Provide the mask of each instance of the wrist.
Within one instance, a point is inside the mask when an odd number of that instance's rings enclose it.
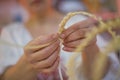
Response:
[[[97,45],[96,44],[96,43],[92,45],[85,48],[83,52],[82,51],[83,55],[82,53],[83,64],[87,66],[92,67],[93,63],[95,62],[97,57],[99,54],[99,49]]]
[[[28,61],[26,55],[23,55],[20,59],[15,66],[16,66],[17,69],[25,70],[24,69],[27,71],[33,71],[33,69],[31,65]]]
[[[83,50],[83,53],[88,57],[93,57],[99,54],[99,49],[96,43],[93,44],[88,46]]]
[[[35,76],[37,76],[35,71],[33,70],[31,66],[27,61],[25,56],[20,57],[22,58],[17,62],[18,63],[6,70],[6,71],[3,76],[4,78],[4,80],[34,80],[38,77]]]

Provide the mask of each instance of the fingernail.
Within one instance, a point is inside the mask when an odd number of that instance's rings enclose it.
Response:
[[[65,38],[65,34],[61,34],[60,38],[61,36],[61,38]]]

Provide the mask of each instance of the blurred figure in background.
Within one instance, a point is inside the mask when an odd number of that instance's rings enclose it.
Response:
[[[8,23],[12,22],[12,18],[10,12],[10,7],[13,3],[13,0],[7,1],[9,0],[0,0],[0,22],[1,26]]]
[[[11,20],[11,22],[16,20],[15,19],[16,15],[20,12],[16,11],[18,10],[18,7],[17,0],[1,0],[0,3],[0,14],[2,18],[3,19],[5,19],[3,21],[7,20],[6,21],[6,22],[10,22]]]
[[[58,38],[59,37],[57,33],[59,27],[58,26],[59,23],[63,17],[63,15],[55,10],[52,5],[53,0],[18,0],[21,6],[23,6],[27,11],[29,14],[29,19],[26,21],[22,23],[18,23],[16,22],[5,27],[2,31],[1,35],[1,39],[2,39],[10,43],[21,45],[24,46],[22,47],[13,47],[9,45],[0,45],[0,57],[1,55],[0,62],[0,75],[1,75],[0,79],[3,80],[37,80],[35,79],[44,80],[60,80],[60,76],[59,76],[57,68],[60,60],[59,55],[60,50],[60,46],[59,44],[60,42]],[[53,42],[52,44],[42,49],[33,49],[29,50],[28,51],[27,46],[37,46],[41,44],[41,45],[52,41]],[[67,78],[65,74],[63,72],[63,76],[64,80],[68,79]],[[26,48],[23,49],[23,47],[26,46]],[[34,56],[35,57],[30,57],[30,56]],[[45,74],[43,73],[47,73],[47,75]]]
[[[6,0],[0,0],[0,33],[2,28],[2,27],[12,22],[13,20],[10,13],[10,9],[11,5],[14,5],[14,0],[8,0],[10,1]]]
[[[84,4],[81,0],[58,0],[59,4],[60,5],[56,5],[58,6],[58,10],[64,13],[72,12],[77,11],[85,11],[86,10],[86,6]]]
[[[10,24],[14,22],[24,22],[26,20],[27,16],[25,14],[25,10],[19,5],[17,0],[0,0],[0,29],[1,27],[0,31],[2,28],[3,27]]]
[[[97,14],[102,11],[112,11],[112,12],[116,11],[116,6],[113,4],[116,4],[116,1],[114,0],[56,0],[56,2],[55,7],[60,11],[64,13],[72,12],[77,11],[87,11],[92,13]]]
[[[22,22],[23,21],[24,22],[28,17],[28,15],[26,11],[23,7],[19,5],[18,0],[0,0],[0,16],[1,20],[0,21],[1,21],[1,25],[5,26],[3,25],[8,24],[15,22]]]
[[[0,71],[1,76],[0,79],[3,80],[38,80],[36,79],[43,80],[60,80],[60,75],[59,77],[57,68],[59,64],[60,59],[59,55],[60,49],[60,45],[59,36],[57,33],[58,29],[58,25],[61,20],[63,16],[63,15],[57,12],[52,6],[52,0],[19,0],[20,4],[29,12],[29,18],[24,24],[18,23],[14,23],[3,29],[1,37],[2,39],[11,43],[20,45],[25,46],[25,48],[21,47],[13,47],[9,45],[0,45]],[[83,39],[85,39],[85,32],[89,32],[89,31],[91,27],[87,27],[85,26],[89,26],[95,22],[93,21],[88,19],[80,23],[73,25],[62,33],[64,35],[60,35],[64,42],[63,44],[64,46],[63,50],[70,52],[74,51],[74,50]],[[93,64],[94,60],[93,56],[90,55],[95,55],[97,54],[99,50],[96,44],[96,40],[92,40],[88,47],[84,50],[87,55],[86,56],[90,57],[90,60],[87,61]],[[37,48],[33,48],[36,47],[43,44],[50,43],[48,42],[52,42],[52,44],[45,47],[41,49]],[[102,78],[106,76],[104,74],[107,74],[109,65],[111,64],[106,64],[106,71],[105,71]],[[62,72],[64,80],[68,80],[63,70],[64,69],[62,66]],[[89,67],[86,71],[89,73],[90,68]],[[109,75],[107,79],[104,80],[109,80]],[[91,68],[91,65],[87,65],[90,66]]]

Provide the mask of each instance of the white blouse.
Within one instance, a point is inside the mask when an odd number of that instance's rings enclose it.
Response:
[[[17,63],[17,62],[23,54],[24,52],[23,53],[23,48],[27,43],[32,40],[32,38],[30,34],[27,30],[23,24],[19,23],[13,23],[15,24],[11,24],[6,27],[2,30],[1,37],[1,39],[13,44],[15,44],[23,46],[23,47],[16,47],[18,46],[14,47],[16,46],[6,45],[0,44],[0,74],[2,74],[6,68],[13,65]],[[114,53],[112,53],[109,55],[112,62],[112,66],[111,64],[110,69],[108,73],[107,75],[106,73],[106,77],[102,80],[115,80],[116,73],[118,70],[118,69],[120,66],[119,62]],[[100,49],[103,49],[104,47],[107,43],[106,41],[101,38],[102,37],[98,35],[97,38],[97,43]],[[69,61],[69,56],[70,56],[74,53],[69,54],[71,53],[68,54],[67,52],[61,51],[61,56],[64,61],[65,64],[68,59]],[[69,24],[68,22],[66,26],[68,26],[72,25],[71,23]],[[81,19],[83,20],[86,18]],[[79,20],[76,21],[77,23]],[[75,24],[75,20],[74,22]],[[120,78],[118,79],[120,80]],[[78,16],[77,17],[78,19]]]

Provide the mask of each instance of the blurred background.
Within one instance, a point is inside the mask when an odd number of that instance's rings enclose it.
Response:
[[[56,28],[58,32],[58,29],[55,27],[60,23],[61,19],[61,15],[62,14],[62,17],[66,15],[67,13],[77,11],[84,11],[89,12],[93,14],[101,17],[105,20],[110,20],[116,18],[116,16],[120,16],[120,0],[46,0],[50,5],[52,1],[52,7],[51,6],[51,5],[48,7],[49,4],[44,4],[39,5],[40,1],[43,1],[44,3],[44,0],[22,0],[21,1],[25,1],[29,2],[30,1],[34,3],[30,4],[32,3],[27,3],[30,5],[31,9],[31,17],[32,15],[32,11],[37,11],[43,16],[37,16],[38,19],[39,17],[39,22],[41,19],[41,23],[37,24],[37,19],[31,20],[29,20],[30,11],[28,13],[26,9],[29,7],[23,8],[27,5],[25,4],[21,5],[19,0],[0,0],[0,34],[2,37],[0,35],[0,39],[3,37],[5,40],[3,39],[3,45],[5,43],[8,44],[8,45],[2,46],[0,47],[1,51],[3,50],[3,52],[1,52],[0,53],[8,53],[6,54],[2,54],[3,56],[5,55],[5,58],[3,57],[6,63],[4,64],[8,63],[8,65],[12,63],[12,65],[15,63],[22,54],[20,53],[24,53],[23,50],[24,49],[18,48],[16,46],[17,44],[23,45],[24,45],[31,40],[30,35],[32,36],[35,35],[34,37],[38,36],[40,34],[47,34],[54,32]],[[106,40],[99,43],[98,44],[103,47],[106,42],[107,44],[109,37],[109,36],[106,32],[106,34],[102,34],[102,37]],[[43,14],[48,12],[45,11],[45,6],[47,6],[47,10],[50,11],[49,14],[45,15]],[[70,53],[69,55],[65,54],[62,56],[69,60]],[[9,43],[9,42],[14,44],[15,42],[15,48],[11,47],[11,45],[9,46]],[[27,23],[22,25],[18,24],[13,25],[9,25],[13,23]],[[52,11],[48,8],[54,8],[55,10],[52,14]],[[117,32],[115,33],[119,32],[120,35],[120,29],[116,29]],[[7,28],[5,32],[3,28],[6,27],[7,26],[8,30]],[[39,28],[36,26],[44,26],[40,28]],[[2,34],[1,34],[3,29],[4,33]],[[58,12],[61,13],[60,16],[58,13]],[[46,21],[44,21],[44,18],[46,18]],[[14,27],[12,28],[8,27],[10,26]],[[25,29],[23,27],[23,25],[25,26]],[[4,41],[8,41],[8,43],[6,42],[4,42]],[[50,26],[51,27],[46,27],[46,26]],[[80,18],[76,17],[79,19],[82,19]],[[20,25],[21,26],[21,27],[19,30]],[[34,28],[32,27],[30,26],[34,26]],[[114,53],[118,52],[120,51],[117,51]],[[8,58],[8,62],[6,61]],[[68,61],[64,61],[64,63],[66,62]],[[52,17],[50,16],[51,14],[52,16]],[[33,34],[28,34],[31,33]],[[1,42],[2,44],[2,39]],[[7,59],[6,57],[7,54]],[[34,4],[35,2],[35,6]],[[105,35],[107,34],[107,36]],[[63,53],[65,53],[64,51]],[[12,62],[13,60],[13,64]],[[114,70],[113,72],[115,72]],[[42,10],[39,10],[40,9]],[[45,22],[47,23],[44,23]],[[30,25],[27,25],[28,24]],[[26,29],[26,32],[25,30]],[[24,31],[21,31],[22,30]],[[4,69],[4,66],[3,67]]]
[[[116,12],[117,14],[120,13],[120,0],[52,0],[53,4],[53,7],[58,11],[64,14],[69,13],[67,12],[77,11],[81,11],[79,10],[86,11],[96,14],[101,13],[104,18],[109,17],[115,16],[114,15]],[[13,22],[25,22],[29,16],[29,15],[25,9],[18,3],[18,0],[0,0],[0,29],[8,24],[12,23]]]

